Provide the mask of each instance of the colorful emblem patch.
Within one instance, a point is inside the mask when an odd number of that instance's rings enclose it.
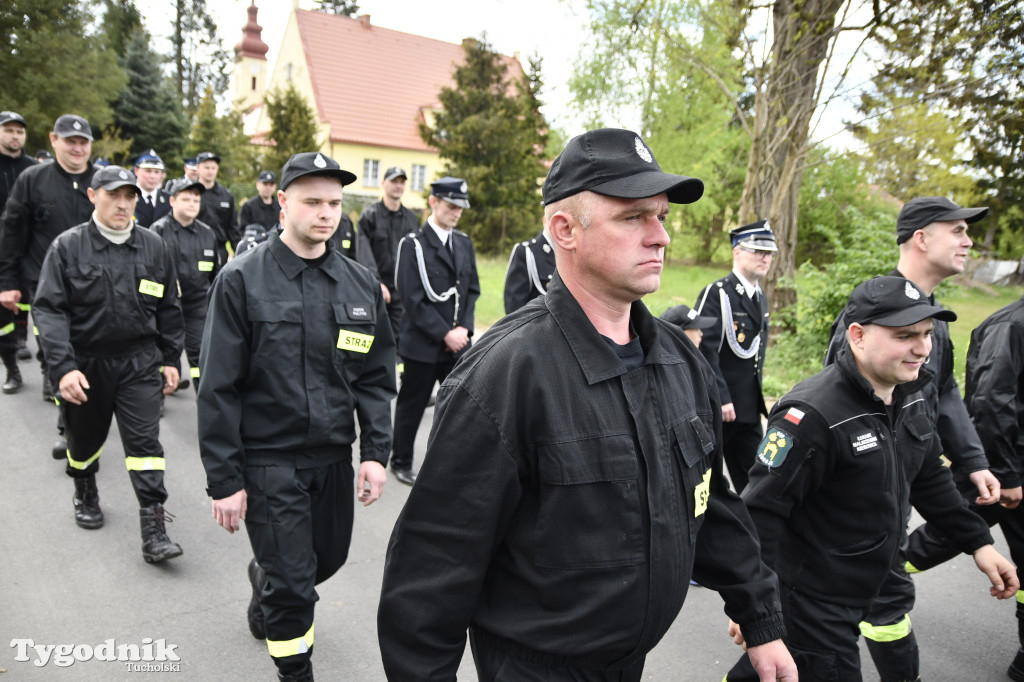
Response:
[[[762,464],[770,468],[778,467],[782,464],[789,450],[792,448],[794,441],[793,437],[780,429],[772,426],[760,444],[757,459]]]

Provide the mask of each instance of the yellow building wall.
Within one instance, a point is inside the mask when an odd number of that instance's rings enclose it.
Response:
[[[254,106],[261,104],[263,95],[266,91],[266,83],[267,61],[263,59],[258,59],[251,57],[242,57],[235,62],[234,69],[232,73],[233,95],[234,105],[244,111],[248,111]],[[256,80],[254,89],[252,81],[254,76]]]
[[[345,189],[349,192],[378,197],[382,195],[380,184],[387,169],[393,166],[400,166],[409,176],[402,204],[414,209],[422,209],[427,206],[422,190],[414,190],[412,186],[413,164],[426,166],[424,187],[429,188],[429,184],[440,176],[443,170],[443,164],[436,153],[363,145],[348,144],[335,142],[325,145],[323,151],[336,160],[342,168],[356,174],[357,180]],[[364,164],[367,159],[379,161],[377,187],[364,184]]]

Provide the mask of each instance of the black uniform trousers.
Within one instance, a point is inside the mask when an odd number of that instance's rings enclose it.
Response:
[[[1019,506],[1015,509],[1007,509],[997,504],[985,506],[969,503],[969,508],[984,519],[991,526],[998,524],[1007,543],[1012,560],[1017,567],[1018,580],[1024,575],[1024,507]],[[910,534],[906,560],[916,569],[922,571],[936,566],[961,554],[936,528],[927,523],[920,526]],[[1016,613],[1020,646],[1024,649],[1024,604],[1020,603],[1024,595],[1024,590],[1017,594]]]
[[[737,494],[741,493],[747,485],[749,478],[748,472],[753,465],[755,457],[763,437],[763,430],[760,420],[754,423],[737,421],[731,422],[723,422],[723,453],[725,462],[728,468],[729,477]]]
[[[99,467],[99,457],[110,427],[112,417],[116,415],[130,479],[141,507],[166,502],[167,494],[164,484],[165,459],[159,440],[159,422],[163,380],[159,371],[160,355],[154,347],[121,357],[98,357],[78,356],[77,361],[90,386],[86,393],[88,400],[79,406],[57,397],[68,445],[67,474],[75,479],[94,475]]]
[[[200,378],[199,361],[202,337],[208,309],[206,301],[197,304],[183,305],[183,310],[185,337],[185,342],[184,346],[189,365],[189,375],[192,381],[193,387],[197,393]]]
[[[574,666],[570,666],[554,660],[546,660],[546,656],[519,652],[514,655],[494,647],[486,638],[481,638],[472,627],[469,632],[469,639],[479,682],[641,682],[644,665],[643,661],[621,670],[589,670]]]
[[[267,577],[261,603],[269,651],[281,674],[302,677],[311,671],[311,653],[314,641],[314,606],[318,598],[315,586],[332,576],[346,561],[351,539],[354,507],[353,468],[349,455],[332,464],[299,468],[295,458],[286,457],[267,465],[247,465],[245,469],[245,487],[247,495],[246,529],[254,555]]]
[[[912,629],[909,614],[913,609],[916,599],[915,584],[905,568],[907,557],[901,549],[860,626],[881,682],[900,682],[917,680],[920,674],[919,647]]]
[[[412,467],[414,446],[417,432],[433,390],[435,383],[443,382],[454,367],[455,359],[453,355],[447,354],[451,358],[435,363],[427,363],[405,359],[403,376],[396,403],[394,423],[393,449],[390,461],[392,469],[404,469],[409,471]]]
[[[800,680],[806,682],[862,682],[858,640],[860,633],[858,626],[865,614],[865,608],[825,602],[800,592],[797,588],[782,584],[781,589],[781,601],[787,635],[783,640],[797,665]],[[740,659],[729,672],[723,682],[758,682],[759,676],[754,670],[747,654],[743,653]]]
[[[392,297],[391,302],[386,304],[387,312],[397,348],[399,336],[399,330],[402,318],[404,314],[404,307],[396,292],[392,289],[391,294]]]

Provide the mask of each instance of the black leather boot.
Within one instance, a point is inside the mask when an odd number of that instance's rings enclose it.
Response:
[[[42,399],[46,402],[54,403],[54,390],[47,374],[44,369],[43,374]]]
[[[12,351],[11,353],[4,352],[2,356],[3,363],[6,369],[6,380],[2,387],[3,394],[12,394],[20,390],[23,385],[23,380],[17,362],[16,352]]]
[[[74,478],[75,494],[73,499],[76,525],[86,529],[97,529],[102,527],[104,523],[104,517],[99,504],[98,489],[96,484],[95,475],[83,478]]]
[[[183,551],[180,545],[171,541],[167,536],[165,522],[170,520],[174,517],[168,514],[160,503],[154,504],[140,509],[140,518],[142,542],[142,551],[144,559],[147,563],[156,563],[182,555]]]

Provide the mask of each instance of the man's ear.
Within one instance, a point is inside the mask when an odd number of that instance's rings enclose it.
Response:
[[[850,324],[847,331],[849,345],[858,349],[862,349],[864,345],[865,328],[862,324],[855,322]]]
[[[94,204],[96,203],[96,198],[97,192],[91,187],[87,187],[87,195],[90,201]]]
[[[548,218],[548,229],[555,245],[565,251],[574,251],[576,247],[576,235],[573,229],[578,223],[570,214],[564,211],[557,211]]]

